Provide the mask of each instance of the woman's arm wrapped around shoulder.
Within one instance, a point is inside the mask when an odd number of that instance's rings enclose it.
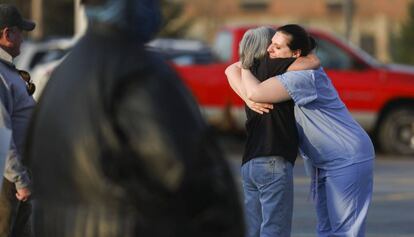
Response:
[[[320,59],[313,53],[311,53],[306,56],[300,57],[295,60],[296,61],[292,63],[288,69],[288,71],[308,70],[315,69],[319,68],[321,65]]]
[[[232,64],[226,68],[225,73],[226,75],[230,86],[233,90],[246,104],[250,109],[260,114],[267,113],[268,113],[270,109],[273,109],[273,105],[269,103],[257,103],[247,98],[246,93],[246,91],[242,83],[241,74],[241,62],[237,62]]]

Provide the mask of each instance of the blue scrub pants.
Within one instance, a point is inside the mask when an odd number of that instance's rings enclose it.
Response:
[[[363,162],[354,164],[340,169],[330,170],[317,169],[317,180],[316,207],[318,219],[318,224],[317,228],[318,236],[323,237],[361,237],[365,236],[365,222],[372,195],[373,187],[373,160]]]
[[[281,157],[261,157],[255,158],[244,164],[241,169],[242,180],[243,184],[244,198],[245,215],[247,231],[246,237],[289,237],[291,233],[291,228],[293,205],[293,185],[292,164]]]

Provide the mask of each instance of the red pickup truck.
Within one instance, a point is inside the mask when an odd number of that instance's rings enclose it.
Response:
[[[328,33],[313,29],[308,29],[309,33],[314,36],[318,44],[316,52],[320,59],[325,70],[332,80],[342,99],[354,117],[371,135],[382,150],[386,152],[414,157],[414,67],[399,65],[381,64],[360,49],[355,48],[344,41]],[[238,60],[238,45],[244,33],[249,27],[227,27],[218,32],[213,48],[218,58],[216,62],[207,64],[175,65],[176,69],[190,89],[194,95],[208,121],[219,128],[236,129],[244,128],[245,117],[243,108],[244,104],[231,89],[224,74],[225,67]]]

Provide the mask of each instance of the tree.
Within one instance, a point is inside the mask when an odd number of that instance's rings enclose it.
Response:
[[[395,61],[402,63],[414,64],[414,49],[413,45],[414,39],[414,3],[411,3],[408,10],[409,10],[409,15],[407,21],[403,25],[401,29],[400,35],[395,41]]]

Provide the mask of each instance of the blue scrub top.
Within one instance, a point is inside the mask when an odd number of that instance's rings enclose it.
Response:
[[[375,153],[372,142],[367,134],[353,118],[342,101],[327,75],[322,68],[315,70],[291,71],[277,77],[291,96],[295,103],[295,115],[296,123],[299,135],[299,144],[301,153],[304,158],[309,158],[315,167],[328,170],[342,168],[357,163],[369,160],[375,158]]]

